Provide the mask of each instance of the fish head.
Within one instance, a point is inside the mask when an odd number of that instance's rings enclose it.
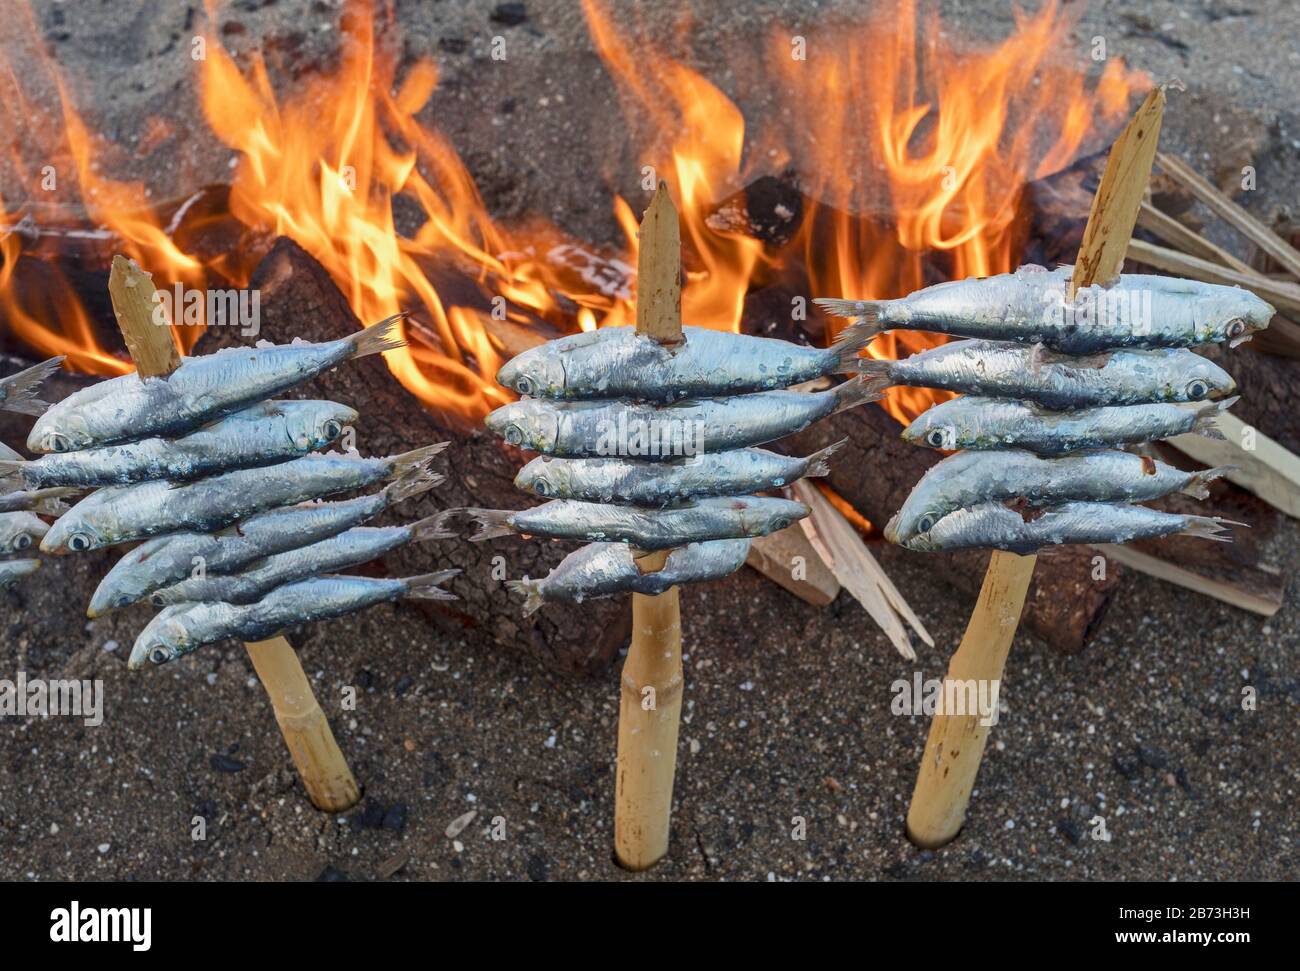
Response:
[[[337,403],[328,401],[302,403],[307,406],[291,419],[290,428],[295,444],[300,448],[311,451],[322,449],[338,440],[347,428],[354,425],[359,419],[359,413],[353,409]]]
[[[1189,401],[1220,400],[1234,393],[1236,389],[1235,379],[1214,362],[1188,351],[1186,362],[1180,360],[1178,366],[1172,368],[1173,373],[1168,377],[1172,400]],[[1189,361],[1191,366],[1180,366]]]
[[[51,409],[38,418],[32,428],[27,441],[27,446],[30,451],[38,453],[61,453],[87,448],[95,444],[86,424],[85,417],[74,412],[64,413],[57,409]]]
[[[943,516],[947,510],[925,507],[923,502],[913,502],[915,491],[896,514],[889,520],[884,530],[885,539],[897,545],[908,547],[911,540],[929,532]]]
[[[0,514],[0,553],[8,554],[21,553],[32,549],[39,544],[51,528],[35,514],[23,511],[19,512]]]
[[[1195,304],[1194,313],[1197,333],[1207,332],[1213,342],[1228,342],[1232,348],[1251,339],[1253,334],[1266,328],[1276,311],[1274,307],[1248,290],[1237,287],[1216,287],[1212,293],[1198,298]]]
[[[932,407],[912,421],[901,433],[902,438],[912,444],[943,450],[956,450],[964,439],[959,409],[946,406],[955,405],[963,399],[958,398]]]
[[[546,498],[552,498],[567,492],[567,466],[547,456],[540,456],[531,460],[519,471],[514,482],[516,488]]]
[[[551,452],[559,439],[559,415],[555,408],[544,402],[536,400],[521,400],[501,407],[490,413],[485,420],[485,425],[509,444],[514,446],[542,452]]]
[[[139,670],[147,661],[156,664],[163,664],[176,659],[192,648],[196,642],[187,623],[187,615],[201,604],[180,604],[165,608],[147,625],[137,638],[128,660],[128,670]]]
[[[805,518],[811,513],[809,507],[800,502],[780,499],[781,500],[770,500],[762,505],[761,519],[762,533],[764,535],[780,531]]]
[[[70,552],[79,553],[110,545],[110,541],[104,530],[89,517],[79,504],[59,519],[44,535],[40,548],[44,553],[60,555]]]
[[[497,380],[499,384],[527,397],[563,397],[566,376],[559,351],[542,344],[514,357],[498,371]]]

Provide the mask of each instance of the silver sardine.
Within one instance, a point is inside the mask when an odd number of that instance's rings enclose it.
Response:
[[[529,616],[546,603],[556,602],[577,603],[627,592],[656,596],[676,585],[717,579],[731,574],[744,565],[751,543],[750,538],[693,543],[669,552],[662,570],[643,573],[636,563],[634,551],[625,543],[593,543],[569,554],[544,578],[507,581],[507,589],[525,596],[523,616]]]
[[[793,457],[757,448],[702,453],[692,457],[659,462],[614,457],[575,459],[540,456],[527,463],[514,480],[517,488],[549,499],[558,498],[597,502],[608,502],[654,507],[702,496],[743,495],[781,488],[802,477],[817,477],[829,474],[829,458],[844,444],[843,440],[807,457]]]
[[[487,427],[512,445],[552,455],[575,458],[615,456],[659,461],[762,444],[799,431],[825,416],[882,398],[882,394],[867,389],[857,377],[825,392],[770,391],[729,397],[689,400],[661,407],[626,401],[589,401],[561,402],[538,399],[521,400],[494,410],[485,420]]]
[[[246,572],[189,579],[155,592],[151,598],[153,605],[161,607],[179,603],[209,601],[243,604],[255,602],[277,587],[309,577],[335,573],[373,560],[406,544],[454,538],[454,533],[435,526],[432,517],[406,526],[382,527],[357,527],[322,541],[274,555],[253,564]]]
[[[0,460],[0,478],[16,474],[31,488],[60,486],[93,487],[127,484],[158,479],[186,481],[228,470],[269,465],[322,449],[336,441],[359,417],[353,409],[329,401],[274,401],[259,403],[174,440],[152,438],[129,443],[44,455],[32,461]]]
[[[33,416],[40,416],[49,408],[49,404],[35,397],[41,384],[62,364],[64,358],[60,356],[51,359],[20,372],[0,379],[0,409]]]
[[[498,383],[525,396],[570,400],[618,398],[659,401],[723,396],[772,390],[837,373],[854,373],[859,366],[859,354],[873,338],[845,341],[830,349],[818,349],[779,340],[691,326],[683,327],[684,342],[667,347],[627,326],[603,328],[558,339],[528,350],[509,361],[497,374]]]
[[[1237,401],[1236,397],[1191,408],[1167,403],[1090,408],[1071,412],[1050,411],[1029,403],[973,396],[964,396],[938,404],[917,417],[902,433],[904,440],[944,450],[1021,448],[1042,454],[1060,454],[1081,449],[1094,449],[1159,440],[1193,432],[1212,438],[1223,438],[1215,425],[1216,417]]]
[[[138,670],[146,661],[161,664],[177,659],[207,644],[232,637],[249,642],[265,640],[292,626],[339,617],[377,604],[404,599],[456,600],[456,596],[438,586],[461,572],[457,569],[403,579],[385,579],[339,576],[316,577],[279,587],[254,604],[240,606],[220,602],[176,605],[165,608],[138,636],[128,661],[129,670]]]
[[[128,551],[108,572],[93,595],[87,614],[91,618],[134,604],[154,592],[189,578],[237,572],[261,559],[321,541],[369,521],[397,503],[427,491],[443,480],[443,476],[419,467],[394,481],[379,493],[343,501],[309,503],[266,511],[244,520],[224,532],[213,534],[190,532],[170,534],[151,539]]]
[[[880,390],[895,385],[944,389],[966,394],[1020,399],[1035,402],[1047,408],[1063,410],[1102,406],[1162,402],[1189,402],[1225,398],[1235,390],[1235,381],[1221,367],[1189,350],[1178,348],[1154,350],[1117,350],[1085,357],[1066,356],[1030,346],[998,341],[963,340],[948,343],[897,361],[873,360],[864,362],[861,371],[869,386]]]
[[[1242,525],[1221,518],[1174,514],[1134,505],[1087,502],[1070,502],[1040,510],[1023,512],[998,502],[989,502],[953,512],[939,520],[929,531],[912,536],[902,544],[913,551],[940,552],[973,548],[1002,550],[1022,554],[1031,553],[1048,546],[1064,544],[1122,544],[1138,539],[1159,537],[1178,533],[1229,543],[1232,538],[1224,533],[1226,525]]]
[[[448,518],[466,514],[481,527],[469,540],[477,542],[512,534],[526,534],[589,542],[624,542],[643,550],[657,550],[710,540],[765,536],[809,515],[806,505],[782,498],[752,497],[702,498],[682,506],[658,509],[557,500],[526,510],[452,509],[438,515]]]
[[[927,471],[883,531],[888,540],[901,545],[913,536],[927,532],[947,514],[988,501],[1022,500],[1033,506],[1054,505],[1069,501],[1142,503],[1177,492],[1205,499],[1208,484],[1231,470],[1227,467],[1188,472],[1141,455],[1115,450],[1083,451],[1049,459],[1021,449],[990,451],[965,451],[949,456]]]
[[[157,481],[103,488],[84,499],[57,521],[46,536],[41,549],[48,553],[82,552],[170,532],[218,530],[254,513],[392,480],[413,469],[427,465],[448,443],[442,443],[395,456],[366,459],[350,455],[311,455],[263,468],[235,470],[183,485]]]
[[[1268,325],[1275,309],[1248,290],[1163,276],[1126,274],[1109,287],[1096,286],[1079,289],[1073,304],[1065,298],[1074,267],[1066,266],[1049,271],[1038,266],[1024,266],[1012,273],[944,282],[893,300],[816,299],[830,314],[858,318],[840,337],[856,345],[868,337],[890,329],[923,330],[963,337],[1045,345],[1063,353],[1087,355],[1114,348],[1185,347],[1228,340],[1234,347]]]
[[[46,536],[50,528],[45,522],[29,511],[0,513],[0,554],[20,553],[33,548]]]
[[[340,340],[317,344],[299,342],[283,345],[231,348],[198,358],[186,358],[170,376],[142,379],[135,373],[107,380],[69,396],[45,412],[34,425],[26,444],[33,453],[62,452],[153,437],[172,437],[189,433],[208,423],[300,385],[344,361],[399,348],[406,344],[398,332],[399,317],[390,318]]]

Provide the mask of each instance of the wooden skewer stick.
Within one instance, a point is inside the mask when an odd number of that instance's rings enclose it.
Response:
[[[245,646],[268,695],[286,742],[312,803],[321,810],[335,812],[349,809],[361,798],[359,788],[336,742],[295,651],[282,636]],[[159,306],[153,299],[155,289],[151,275],[133,261],[115,254],[110,272],[109,289],[117,322],[141,378],[166,377],[180,365],[180,357],[173,338],[169,321],[156,322],[154,315]]]
[[[1081,287],[1110,284],[1119,275],[1151,171],[1165,104],[1164,89],[1159,86],[1148,96],[1113,147],[1093,202],[1067,296],[1071,301]],[[977,712],[966,714],[940,713],[933,718],[907,817],[907,832],[912,841],[923,848],[935,848],[950,842],[961,830],[991,725]],[[967,697],[969,692],[949,689],[949,682],[983,682],[1000,687],[1005,664],[1020,618],[1037,557],[994,551],[973,613],[959,647],[949,662],[943,698]],[[978,696],[997,698],[988,688]]]
[[[660,860],[668,851],[672,797],[683,689],[679,592],[675,586],[659,596],[632,595],[633,627],[631,645],[622,671],[616,778],[615,855],[620,865],[631,870],[645,870]],[[669,346],[683,342],[680,299],[680,243],[678,215],[665,184],[661,182],[641,222],[639,239],[636,331]],[[637,560],[642,573],[661,570],[669,551],[659,551]]]

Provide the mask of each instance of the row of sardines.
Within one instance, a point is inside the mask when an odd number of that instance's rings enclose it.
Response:
[[[1189,348],[1220,341],[1236,346],[1267,326],[1275,309],[1247,290],[1164,277],[1126,274],[1109,287],[1080,288],[1072,301],[1067,295],[1073,267],[1046,268],[1027,266],[1013,273],[937,285],[894,301],[819,300],[830,313],[856,318],[842,336],[850,346],[890,329],[924,330],[962,338],[898,361],[865,361],[860,369],[867,386],[875,391],[896,385],[948,390],[962,395],[930,408],[905,428],[904,439],[955,453],[929,469],[886,528],[887,539],[919,552],[988,547],[1026,554],[1053,544],[1119,543],[1179,533],[1226,541],[1223,519],[1168,513],[1140,505],[1178,491],[1204,499],[1207,483],[1229,471],[1223,467],[1188,473],[1133,450],[1146,443],[1192,432],[1221,438],[1214,419],[1237,400],[1232,376]]]
[[[757,447],[796,432],[829,415],[880,398],[859,376],[823,392],[791,390],[792,386],[836,374],[858,372],[865,343],[844,342],[832,349],[817,349],[783,341],[687,326],[680,342],[668,346],[629,327],[605,328],[552,341],[516,356],[499,371],[497,381],[523,397],[489,414],[485,424],[509,444],[541,454],[523,467],[514,484],[546,502],[525,510],[449,509],[443,516],[467,515],[480,525],[473,542],[514,534],[585,543],[542,578],[511,581],[509,587],[524,596],[525,615],[551,602],[570,603],[627,592],[655,595],[675,585],[725,577],[744,565],[752,539],[780,530],[809,515],[807,506],[782,496],[781,491],[803,476],[824,476],[837,445],[808,456],[790,456]],[[647,552],[670,550],[661,569],[644,570],[638,560]]]
[[[70,509],[42,508],[59,516],[51,527],[39,522],[26,546],[6,539],[6,550],[38,544],[46,554],[76,553],[136,543],[110,570],[94,594],[88,612],[91,617],[147,600],[162,609],[137,638],[128,663],[132,669],[173,660],[207,644],[228,638],[261,641],[297,624],[337,617],[369,606],[405,598],[456,599],[441,586],[458,570],[394,580],[337,574],[404,545],[451,537],[428,519],[404,526],[374,528],[365,524],[396,504],[439,485],[445,478],[429,467],[446,442],[383,458],[362,458],[354,451],[321,453],[340,441],[359,416],[350,408],[331,401],[272,400],[341,363],[403,346],[394,317],[339,341],[228,349],[184,360],[169,376],[143,379],[133,374],[98,383],[51,406],[30,407],[37,418],[26,445],[34,460],[7,453],[0,463],[0,479],[18,483],[21,495],[49,498],[90,491]],[[364,493],[357,498],[322,500],[345,493]]]

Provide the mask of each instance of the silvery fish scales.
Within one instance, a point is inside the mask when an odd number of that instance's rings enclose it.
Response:
[[[1024,450],[1010,449],[993,451],[965,451],[949,456],[927,471],[908,496],[901,509],[887,524],[884,535],[893,543],[903,543],[915,535],[929,531],[944,515],[992,500],[1023,500],[1031,505],[1055,505],[1069,500],[1135,503],[1151,501],[1177,491],[1205,499],[1208,483],[1230,471],[1226,467],[1187,472],[1144,456],[1117,450],[1083,451],[1049,459]]]
[[[73,394],[52,407],[35,422],[27,443],[32,452],[63,452],[151,437],[179,436],[301,384],[344,361],[405,346],[397,330],[398,317],[389,319],[343,339],[318,345],[304,342],[281,345],[232,348],[201,357],[184,359],[178,369],[164,377],[142,379],[135,373],[108,380]]]
[[[1187,349],[1119,350],[1076,358],[1010,342],[963,340],[951,342],[897,361],[875,360],[864,362],[861,370],[869,386],[880,389],[894,385],[943,389],[972,395],[1024,399],[1055,410],[1159,402],[1183,402],[1220,399],[1234,392],[1235,382],[1221,367]]]
[[[394,504],[434,487],[442,477],[424,469],[417,469],[400,478],[378,493],[345,501],[313,503],[274,509],[252,516],[220,534],[187,532],[170,534],[151,539],[128,551],[106,575],[93,595],[87,614],[92,618],[139,601],[158,590],[197,575],[229,574],[243,569],[258,560],[321,541],[373,519]]]
[[[1215,417],[1238,400],[1233,398],[1192,408],[1167,403],[1089,408],[1071,412],[1050,411],[1029,403],[973,396],[964,396],[938,404],[917,417],[903,432],[904,440],[945,450],[1022,448],[1041,454],[1060,454],[1081,449],[1094,449],[1159,440],[1193,432],[1214,438],[1223,438],[1215,426]]]
[[[403,579],[385,579],[339,576],[316,577],[279,587],[254,604],[244,605],[221,603],[182,604],[165,608],[138,636],[127,664],[134,671],[148,660],[158,665],[179,658],[206,644],[233,637],[250,643],[267,639],[291,626],[334,618],[379,604],[408,598],[454,600],[455,596],[438,586],[461,571],[453,570]]]
[[[956,511],[939,520],[929,531],[911,537],[903,545],[915,551],[936,552],[977,548],[1027,554],[1048,546],[1066,544],[1120,544],[1139,539],[1181,534],[1226,542],[1231,541],[1224,528],[1229,522],[1220,518],[1173,514],[1141,506],[1085,502],[1069,502],[1028,513],[1013,509],[999,502],[989,502]]]
[[[664,509],[608,505],[559,499],[530,509],[517,511],[474,509],[444,511],[443,517],[467,514],[481,525],[471,542],[517,533],[588,542],[623,542],[643,550],[658,550],[709,540],[755,537],[775,532],[808,515],[809,510],[804,504],[783,499],[762,497],[701,498],[686,505]]]
[[[594,543],[569,554],[544,579],[507,581],[508,588],[525,596],[524,615],[529,616],[547,602],[581,603],[585,601],[627,592],[656,596],[676,585],[716,579],[729,575],[744,565],[751,543],[748,538],[693,543],[670,552],[662,569],[644,574],[636,563],[634,551],[624,543]]]
[[[779,389],[827,375],[856,371],[859,353],[871,340],[847,341],[831,349],[819,349],[779,340],[691,326],[683,328],[684,343],[665,345],[627,326],[602,328],[551,341],[516,356],[501,369],[496,378],[501,385],[526,396],[570,400],[613,398],[661,401],[721,396]]]
[[[1038,266],[1024,266],[1012,273],[940,283],[895,300],[819,299],[815,302],[834,315],[859,318],[840,337],[854,344],[888,329],[926,330],[953,336],[1044,345],[1064,353],[1085,355],[1116,348],[1188,347],[1206,343],[1229,341],[1235,345],[1268,326],[1275,309],[1248,290],[1154,275],[1123,274],[1111,287],[1094,286],[1080,289],[1073,303],[1065,298],[1074,267],[1061,267],[1050,271]]]
[[[135,442],[44,455],[33,461],[0,461],[0,478],[14,473],[32,488],[61,486],[96,487],[160,479],[186,481],[232,469],[263,466],[294,458],[330,445],[359,417],[353,409],[329,401],[273,401],[260,403],[176,439],[151,438]]]
[[[311,455],[263,468],[233,470],[185,485],[155,481],[103,488],[82,501],[60,519],[46,536],[42,548],[48,553],[81,552],[169,532],[217,530],[257,512],[364,487],[398,477],[428,462],[447,445],[443,443],[397,456],[373,459],[339,455]]]
[[[758,445],[794,433],[831,414],[881,398],[879,393],[868,391],[856,377],[826,392],[773,391],[728,397],[690,400],[663,407],[628,401],[594,401],[560,402],[538,399],[521,400],[494,410],[485,420],[487,427],[512,445],[552,455],[575,458],[616,456],[657,461]]]
[[[831,455],[843,445],[842,441],[807,457],[793,457],[757,448],[704,453],[693,457],[656,462],[616,457],[577,459],[538,457],[529,462],[515,478],[515,487],[542,497],[572,499],[593,502],[609,502],[654,507],[702,496],[743,495],[781,488],[802,477],[827,475]]]

